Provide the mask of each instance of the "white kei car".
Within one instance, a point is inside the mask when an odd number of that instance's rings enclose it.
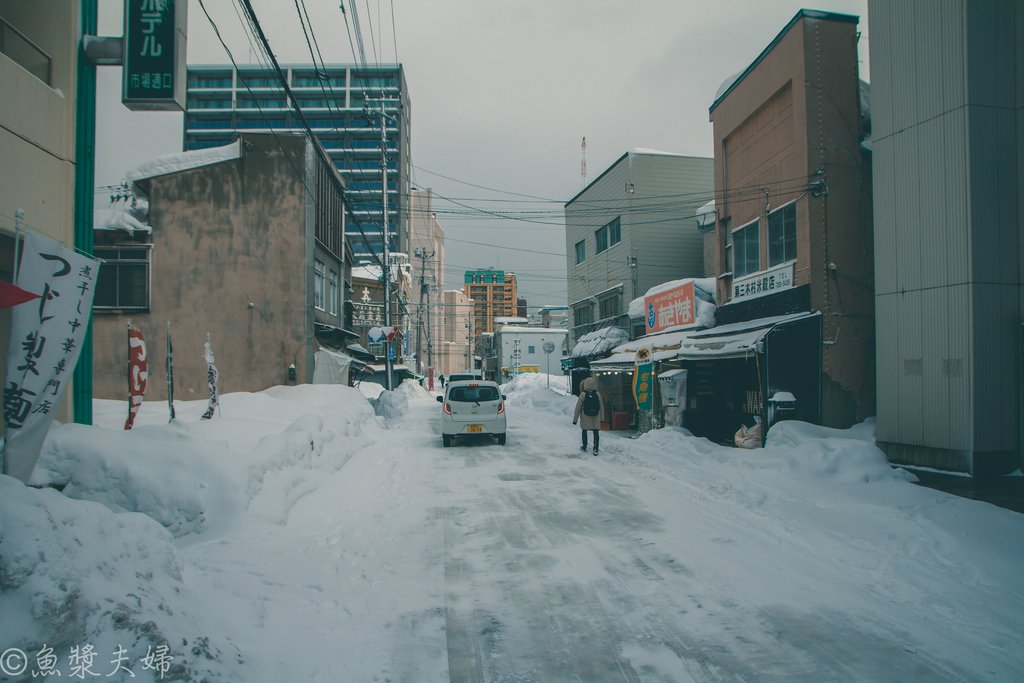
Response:
[[[436,400],[442,404],[440,423],[443,446],[449,447],[457,436],[476,435],[490,435],[495,437],[499,445],[505,445],[507,423],[506,419],[505,398],[500,392],[499,385],[492,381],[482,380],[452,381],[446,384],[443,396],[438,396]]]

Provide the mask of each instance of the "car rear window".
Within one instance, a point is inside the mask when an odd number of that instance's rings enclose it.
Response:
[[[497,388],[492,386],[458,386],[450,389],[448,399],[449,401],[466,402],[496,401],[500,399],[500,395]]]

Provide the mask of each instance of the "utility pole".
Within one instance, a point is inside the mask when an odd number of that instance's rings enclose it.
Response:
[[[390,336],[391,330],[391,269],[389,241],[390,243],[388,212],[388,205],[386,127],[387,117],[384,107],[383,96],[380,103],[381,143],[382,193],[383,197],[383,252],[384,260],[383,269],[385,305],[384,310],[385,328]],[[385,336],[385,345],[386,389],[390,391],[393,387],[393,379],[392,346],[389,336]]]
[[[422,334],[424,311],[424,295],[427,295],[429,306],[429,293],[425,277],[425,272],[426,260],[433,257],[435,252],[431,251],[429,254],[423,249],[416,249],[414,254],[421,259],[420,295],[417,325],[416,353],[417,359],[416,369],[418,374],[422,374],[422,363],[421,359],[422,345]],[[428,350],[430,345],[429,316],[429,308],[427,309],[428,345]],[[428,358],[428,366],[430,365]]]
[[[427,333],[427,364],[428,368],[433,368],[432,351],[432,343],[433,331],[431,325],[431,317],[430,313],[431,309],[430,296],[430,285],[426,285],[425,290],[427,301],[426,307]],[[432,260],[436,252],[431,252],[430,257]]]
[[[637,299],[638,275],[638,266],[635,247],[632,250],[632,255],[627,257],[627,264],[631,271],[632,291],[632,299]]]

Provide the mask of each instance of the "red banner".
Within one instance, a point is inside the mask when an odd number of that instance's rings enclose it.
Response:
[[[129,395],[129,414],[123,429],[130,430],[143,401],[148,379],[148,362],[145,344],[141,330],[129,326],[129,360],[128,373]]]

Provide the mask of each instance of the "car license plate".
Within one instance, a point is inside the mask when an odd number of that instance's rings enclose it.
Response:
[[[482,425],[476,424],[470,424],[466,426],[466,431],[470,433],[479,433],[483,431]]]

